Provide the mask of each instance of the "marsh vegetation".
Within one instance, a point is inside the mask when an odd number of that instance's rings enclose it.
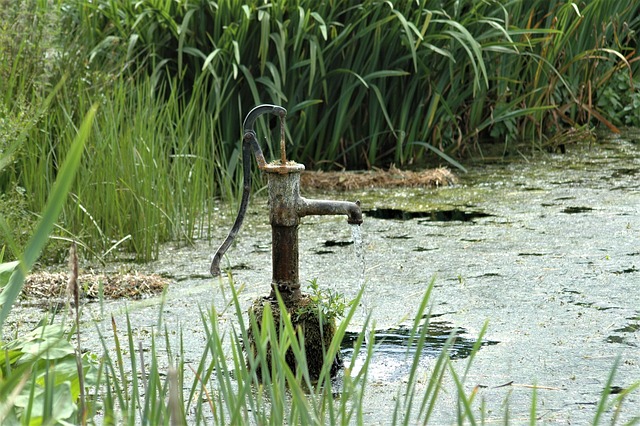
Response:
[[[103,263],[118,259],[148,261],[157,258],[163,242],[187,243],[209,237],[222,203],[231,206],[241,190],[240,132],[243,115],[257,103],[274,103],[288,108],[287,148],[289,157],[314,169],[423,168],[437,163],[461,170],[470,158],[483,159],[498,140],[500,158],[540,150],[561,150],[568,144],[588,139],[596,127],[615,132],[625,126],[640,126],[637,37],[640,26],[640,5],[632,2],[483,1],[311,1],[249,2],[194,0],[132,2],[116,0],[0,0],[0,258],[0,328],[4,326],[29,270],[66,259],[70,241],[78,245],[80,257]],[[258,348],[279,328],[276,356],[245,360],[242,345],[249,328],[232,296],[228,309],[236,310],[239,326],[221,334],[216,311],[202,313],[202,325],[207,331],[207,346],[191,382],[187,382],[180,350],[164,342],[172,368],[163,371],[153,343],[145,360],[129,333],[121,347],[115,321],[112,329],[118,355],[97,358],[80,350],[82,334],[94,331],[70,317],[63,327],[45,323],[28,334],[2,335],[0,387],[0,419],[17,423],[108,423],[235,422],[315,424],[361,422],[359,407],[368,369],[345,379],[336,403],[328,372],[321,372],[315,388],[303,367],[292,371],[283,360],[291,348],[299,367],[306,365],[298,334],[288,322],[272,323],[266,310]],[[418,394],[413,369],[404,390],[397,395],[394,422],[401,425],[428,420],[444,376],[454,381],[458,390],[458,421],[482,421],[471,408],[474,397],[463,385],[468,369],[456,371],[443,350],[425,387]],[[609,400],[615,364],[593,421],[634,392],[637,384]],[[326,354],[335,357],[353,311],[347,311]],[[270,387],[256,382],[256,369],[272,372]],[[371,355],[372,346],[363,346],[366,326],[353,347]],[[427,329],[416,323],[413,333],[418,349]],[[277,147],[266,138],[266,153],[277,156]],[[270,122],[260,122],[260,134],[270,135]],[[536,422],[535,391],[530,420]],[[419,307],[426,314],[429,292]]]
[[[640,14],[636,3],[600,1],[582,2],[415,1],[245,2],[192,0],[128,2],[115,0],[2,1],[0,80],[0,150],[3,154],[0,172],[1,207],[11,238],[24,245],[27,232],[42,209],[80,122],[92,104],[99,106],[73,189],[54,233],[56,239],[76,240],[83,255],[108,261],[129,252],[139,261],[157,258],[159,245],[169,240],[186,242],[208,236],[216,200],[235,201],[240,191],[240,126],[246,112],[258,103],[275,103],[287,108],[288,157],[313,169],[423,168],[433,163],[459,167],[470,157],[482,158],[490,141],[503,143],[502,155],[556,147],[582,139],[595,127],[615,128],[640,124],[637,42]],[[65,243],[47,252],[53,260],[64,258]],[[267,137],[266,155],[278,155]],[[258,133],[269,135],[268,123],[262,122]]]

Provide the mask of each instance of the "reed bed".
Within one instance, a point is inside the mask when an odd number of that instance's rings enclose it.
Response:
[[[440,163],[463,171],[465,158],[483,155],[483,145],[498,141],[507,153],[525,149],[551,149],[573,142],[597,125],[615,131],[622,125],[639,124],[637,33],[640,29],[640,5],[633,2],[496,1],[393,1],[275,1],[149,0],[138,2],[119,0],[25,0],[0,3],[5,18],[2,27],[0,150],[11,154],[0,167],[0,188],[9,198],[26,198],[25,212],[9,228],[24,228],[36,220],[28,213],[40,211],[85,111],[97,101],[96,124],[70,200],[66,205],[55,237],[75,240],[84,255],[107,260],[122,252],[133,253],[137,260],[154,259],[162,242],[207,237],[217,200],[236,201],[242,184],[239,151],[243,116],[257,103],[275,103],[288,108],[287,155],[311,169],[422,168]],[[270,128],[274,123],[260,121],[257,128],[268,156],[279,157]]]
[[[615,107],[624,98],[612,83],[633,89],[638,63],[635,52],[640,7],[632,2],[485,1],[325,2],[199,1],[25,0],[0,2],[4,18],[0,26],[0,200],[3,206],[22,196],[28,205],[18,215],[0,214],[0,332],[23,286],[26,274],[36,265],[51,238],[76,241],[87,254],[105,260],[124,248],[142,259],[154,258],[161,242],[171,239],[187,241],[208,232],[215,197],[233,200],[240,186],[239,140],[242,115],[257,102],[274,102],[288,107],[290,157],[318,168],[426,164],[428,153],[455,167],[463,152],[481,148],[485,137],[494,137],[511,147],[521,142],[542,147],[565,129],[601,123],[613,131],[637,112],[632,104]],[[257,355],[247,359],[243,350],[248,330],[257,324],[245,321],[235,291],[228,309],[235,311],[237,323],[226,329],[215,310],[203,307],[202,325],[207,332],[206,346],[194,372],[184,364],[182,340],[175,348],[167,338],[160,350],[154,339],[147,353],[135,345],[130,319],[121,332],[113,320],[113,352],[106,342],[101,357],[81,351],[82,333],[94,332],[79,322],[77,277],[68,281],[75,299],[67,328],[46,321],[30,333],[2,337],[0,384],[0,421],[4,424],[183,424],[190,423],[241,424],[361,424],[368,368],[375,347],[365,344],[366,326],[355,343],[355,353],[366,353],[364,366],[335,389],[329,378],[329,366],[315,385],[305,370],[304,338],[286,318],[277,324],[265,309]],[[464,385],[474,357],[460,373],[442,350],[424,390],[417,387],[418,349],[410,375],[397,394],[392,424],[428,423],[446,378],[454,381],[457,393],[458,423],[480,423],[473,392]],[[594,414],[594,424],[617,421],[627,396],[640,387],[638,383],[611,397],[615,363]],[[428,309],[432,282],[420,305],[413,328],[417,348],[423,347],[427,327],[417,328]],[[326,355],[333,360],[355,310],[356,302],[340,324]],[[289,348],[296,354],[298,368],[293,372],[284,360]],[[257,368],[271,372],[265,384],[257,381]],[[536,423],[535,390],[529,423]],[[273,354],[270,364],[263,350],[269,341]],[[261,123],[260,134],[269,135],[269,123]]]
[[[104,0],[76,7],[81,33],[87,37],[96,62],[113,61],[113,53],[137,72],[154,75],[157,83],[168,75],[182,77],[182,91],[191,94],[194,82],[203,82],[207,93],[209,114],[236,121],[238,113],[257,103],[268,102],[284,105],[289,109],[291,155],[313,167],[369,168],[394,163],[399,166],[422,162],[426,153],[451,154],[489,137],[541,145],[561,129],[599,122],[613,130],[616,126],[607,112],[597,110],[596,100],[617,72],[632,78],[637,68],[635,32],[639,24],[639,6],[623,2],[499,1],[398,1],[264,2],[151,1],[140,7],[124,7],[120,1]],[[237,125],[232,134],[231,142],[239,139]]]

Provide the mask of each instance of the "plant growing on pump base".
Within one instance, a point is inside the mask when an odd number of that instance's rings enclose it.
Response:
[[[285,312],[293,328],[301,338],[300,343],[304,345],[304,349],[309,377],[314,383],[318,380],[326,362],[331,363],[330,375],[334,377],[343,366],[342,360],[339,351],[330,360],[327,355],[328,349],[335,334],[337,325],[337,319],[343,317],[345,310],[352,305],[354,301],[347,301],[341,293],[320,289],[315,278],[309,281],[311,290],[311,294],[302,294],[295,304],[288,306],[279,303],[283,298],[267,296],[255,300],[249,309],[249,322],[257,327],[248,329],[248,341],[245,347],[249,353],[249,357],[258,357],[259,351],[257,347],[265,319],[265,315],[272,315],[273,323],[279,325],[274,335],[278,339],[273,342],[267,342],[266,365],[271,366],[273,362],[271,352],[271,345],[280,342],[282,323],[282,313]],[[286,351],[285,360],[294,373],[298,367],[294,350],[290,348]],[[257,365],[256,370],[260,378],[264,373],[261,367]]]

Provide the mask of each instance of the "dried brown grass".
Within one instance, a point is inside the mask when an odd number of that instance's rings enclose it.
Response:
[[[101,274],[87,273],[78,275],[77,279],[81,299],[98,299],[100,295],[100,289],[101,285],[103,298],[112,299],[126,298],[133,299],[140,299],[161,293],[169,284],[168,280],[156,274],[149,275],[138,273],[116,274]],[[67,273],[36,272],[26,277],[21,298],[37,298],[43,300],[54,298],[65,298],[69,277]]]
[[[387,170],[380,169],[362,172],[338,172],[306,171],[302,173],[301,184],[303,188],[308,189],[349,190],[375,188],[418,187],[430,188],[453,185],[457,182],[457,178],[448,168],[437,168],[417,172],[400,170],[393,166]]]

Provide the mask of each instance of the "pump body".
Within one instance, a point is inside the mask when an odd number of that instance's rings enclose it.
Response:
[[[277,291],[288,306],[300,298],[298,227],[302,217],[313,215],[346,215],[348,223],[360,225],[363,220],[359,202],[320,200],[310,200],[300,196],[300,175],[305,169],[304,165],[287,160],[284,141],[284,118],[287,112],[284,108],[273,105],[260,105],[251,110],[244,121],[243,154],[244,180],[243,195],[238,215],[230,232],[213,257],[210,271],[213,276],[220,275],[220,262],[241,227],[247,209],[251,187],[251,175],[250,171],[251,155],[252,150],[259,168],[267,174],[270,212],[270,222],[272,229],[272,290],[270,295],[274,300]],[[267,164],[252,126],[259,116],[268,113],[279,115],[281,120],[281,159]]]

